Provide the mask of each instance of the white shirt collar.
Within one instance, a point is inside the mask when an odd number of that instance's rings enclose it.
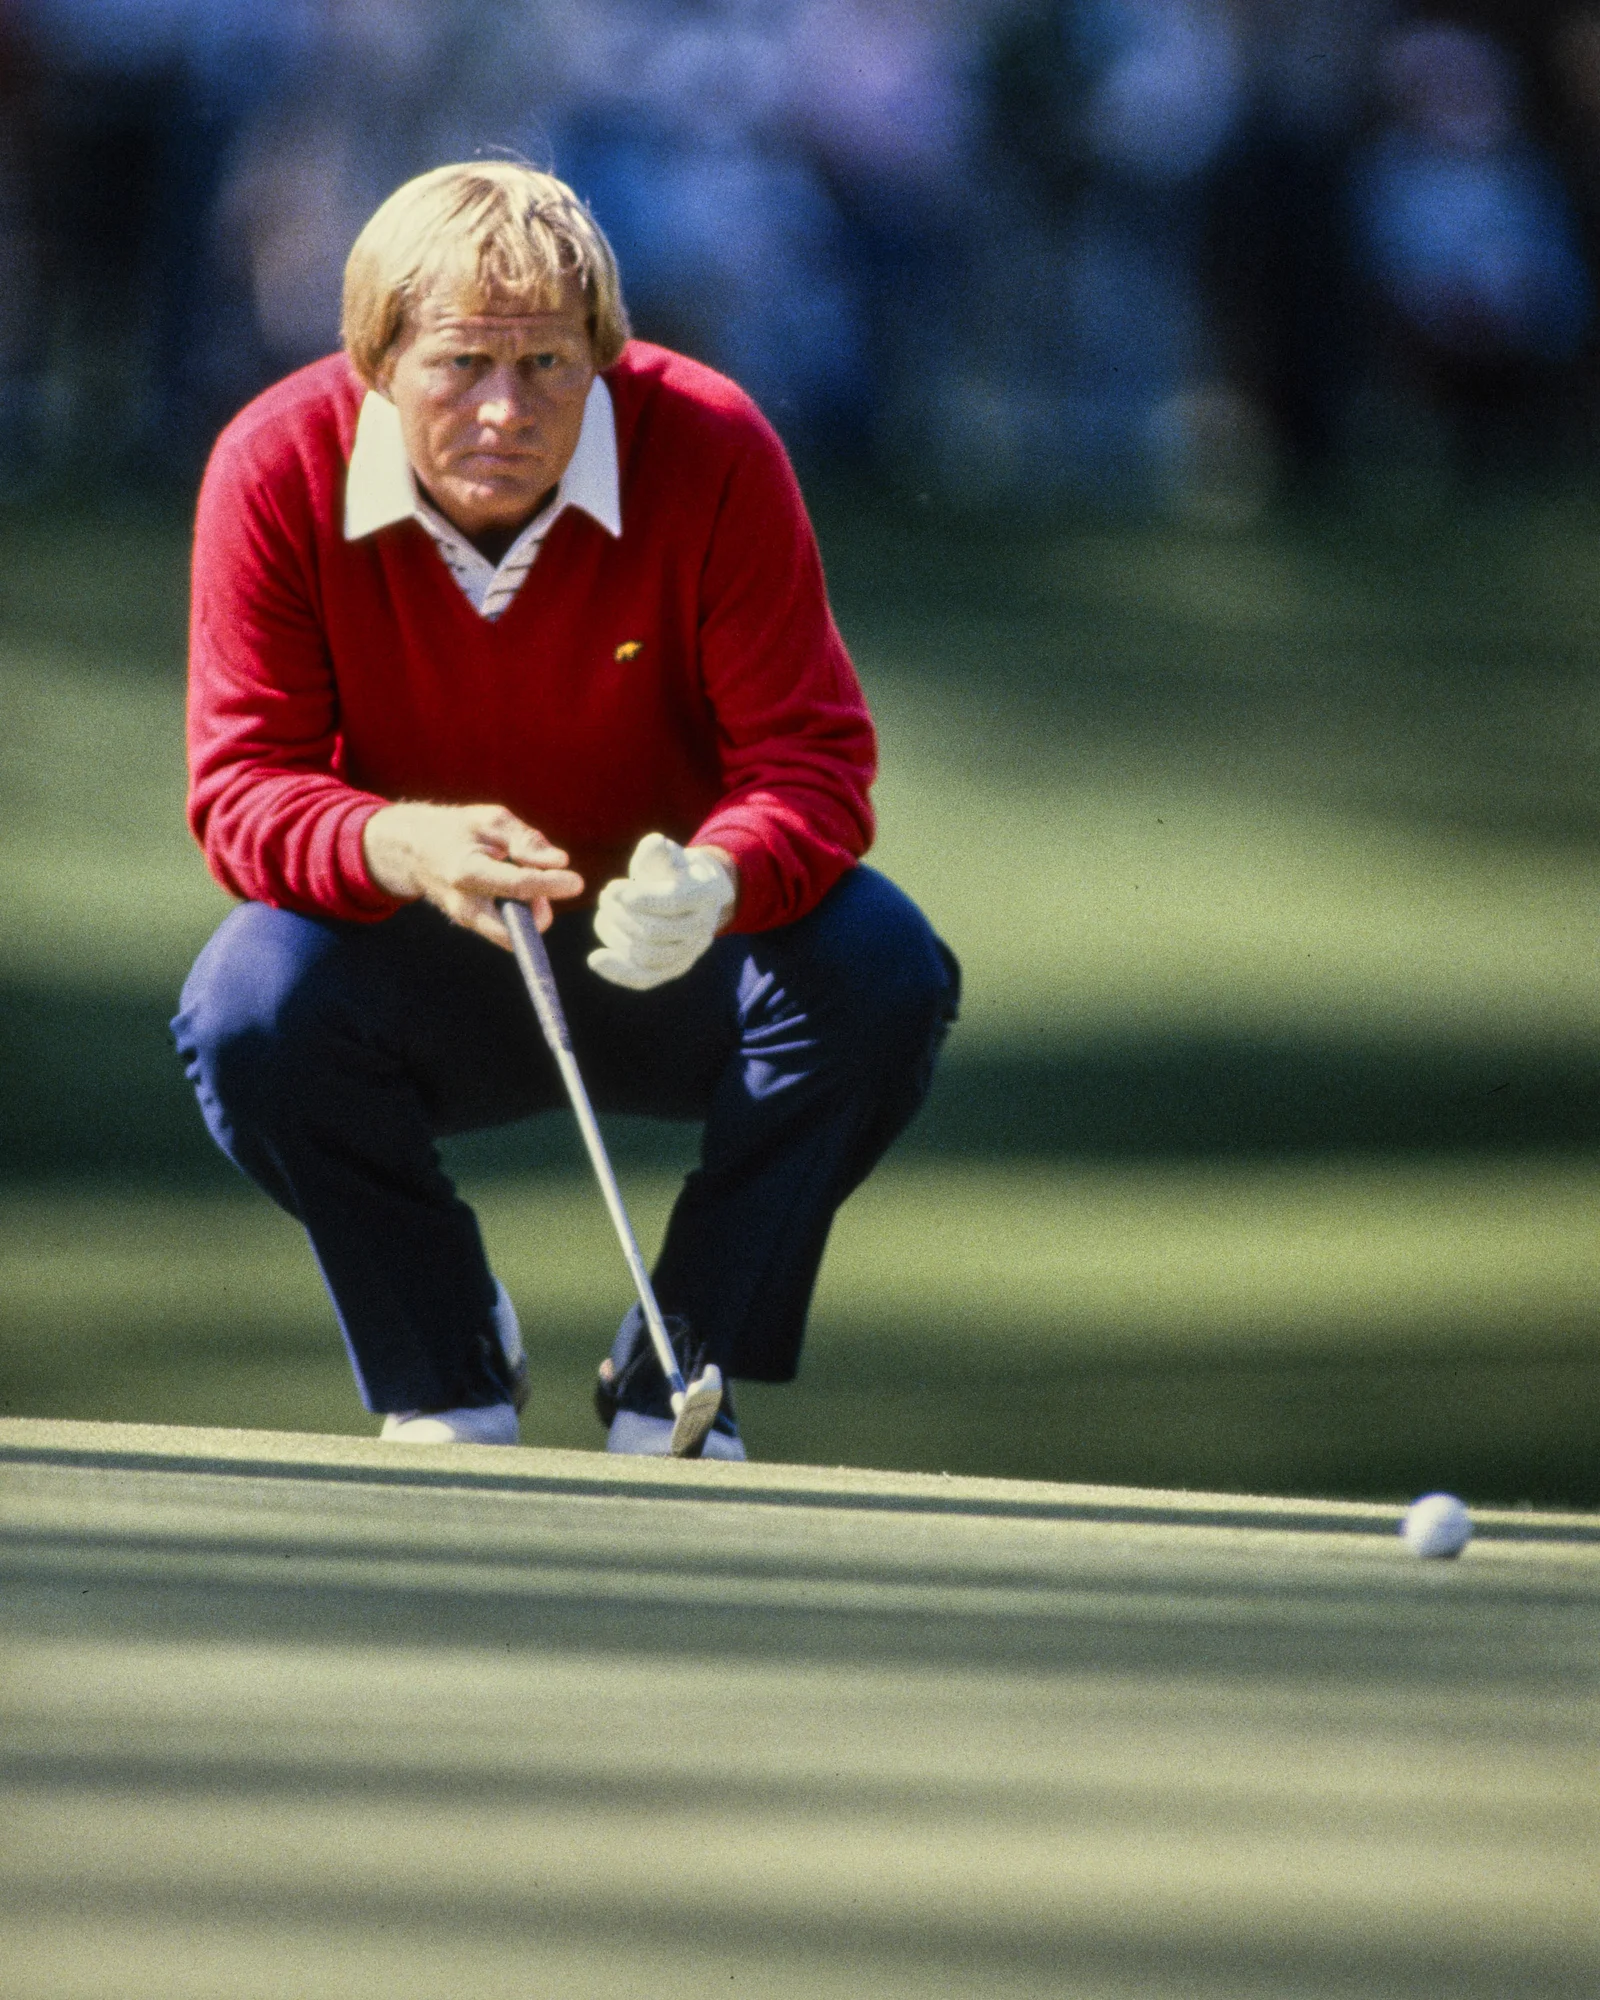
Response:
[[[398,412],[386,398],[370,390],[362,403],[347,473],[344,518],[344,539],[358,540],[397,522],[418,516],[421,496],[404,448]],[[620,482],[614,406],[606,383],[597,376],[588,393],[577,446],[549,508],[540,516],[545,530],[568,505],[586,512],[613,537],[621,537]]]

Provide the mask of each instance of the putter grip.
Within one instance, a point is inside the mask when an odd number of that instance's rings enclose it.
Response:
[[[513,950],[546,1039],[552,1049],[571,1051],[572,1042],[545,945],[531,913],[524,903],[505,898],[496,904],[512,940]]]

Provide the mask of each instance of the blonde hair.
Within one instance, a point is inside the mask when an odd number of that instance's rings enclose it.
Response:
[[[424,295],[443,291],[467,311],[483,311],[508,297],[538,310],[559,302],[565,279],[576,278],[588,303],[590,335],[596,368],[608,368],[618,359],[630,333],[614,254],[587,206],[561,180],[513,161],[482,161],[442,166],[408,181],[387,198],[361,230],[345,268],[341,330],[344,349],[362,380],[375,387],[386,359],[403,330],[408,312]]]

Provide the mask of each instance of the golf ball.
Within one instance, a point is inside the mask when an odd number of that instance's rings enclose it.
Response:
[[[1399,1531],[1406,1546],[1414,1555],[1425,1558],[1452,1558],[1460,1554],[1471,1538],[1473,1530],[1468,1508],[1455,1496],[1442,1492],[1427,1495],[1415,1501],[1404,1515]]]

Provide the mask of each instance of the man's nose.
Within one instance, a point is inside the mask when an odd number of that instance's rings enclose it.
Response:
[[[528,420],[533,413],[536,397],[532,387],[515,368],[497,368],[482,386],[478,408],[479,421],[496,428],[513,427]]]

